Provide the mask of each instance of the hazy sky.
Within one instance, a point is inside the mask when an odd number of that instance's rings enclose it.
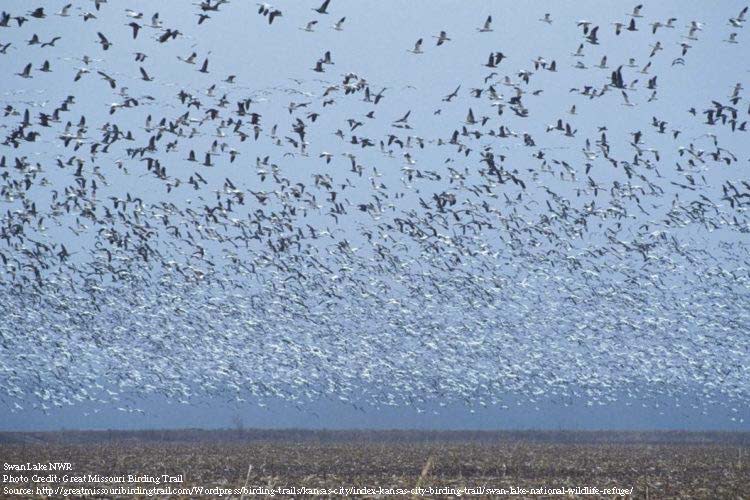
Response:
[[[386,1],[332,0],[327,17],[311,11],[319,1],[275,1],[284,14],[269,26],[252,1],[231,0],[202,25],[197,27],[196,6],[190,2],[108,1],[90,22],[78,17],[83,10],[95,11],[93,1],[74,1],[69,19],[52,15],[63,2],[40,2],[50,15],[17,28],[0,28],[0,43],[13,43],[0,60],[5,76],[20,72],[28,61],[36,68],[47,58],[54,72],[45,75],[35,70],[33,80],[11,75],[0,80],[0,101],[17,107],[32,106],[33,114],[50,111],[67,95],[76,95],[75,118],[83,113],[92,127],[113,120],[123,129],[140,127],[146,105],[152,107],[154,118],[179,112],[174,97],[183,88],[196,92],[235,74],[236,84],[217,83],[217,96],[227,91],[254,97],[266,124],[288,119],[288,101],[304,101],[306,96],[281,97],[295,78],[304,80],[303,89],[319,92],[323,81],[336,83],[349,70],[368,79],[375,91],[386,86],[386,98],[376,111],[387,122],[411,110],[410,123],[422,137],[449,137],[446,121],[463,122],[469,102],[464,95],[490,71],[480,65],[492,50],[506,54],[500,73],[530,68],[537,57],[557,60],[558,73],[535,73],[530,88],[545,90],[533,103],[532,124],[547,148],[570,147],[564,136],[543,135],[543,125],[553,123],[576,103],[575,125],[594,140],[597,125],[607,124],[609,136],[620,137],[647,126],[650,114],[667,118],[689,138],[704,132],[680,121],[691,105],[709,106],[712,99],[726,100],[737,81],[750,88],[746,42],[731,46],[721,41],[736,30],[740,40],[750,36],[750,28],[732,30],[726,22],[746,4],[742,1],[663,1],[645,3],[638,33],[615,36],[612,21],[627,21],[635,2],[594,1],[524,2],[496,1]],[[509,393],[508,407],[472,408],[457,403],[441,409],[437,401],[423,408],[369,408],[362,412],[348,404],[325,400],[299,407],[283,401],[267,401],[262,409],[252,402],[239,405],[220,397],[185,405],[132,395],[130,400],[146,410],[144,415],[84,404],[43,413],[32,409],[11,412],[10,400],[0,400],[0,430],[84,428],[226,427],[241,419],[245,427],[386,428],[438,428],[709,429],[750,430],[750,409],[732,404],[707,413],[690,405],[706,396],[698,391],[686,394],[677,407],[674,400],[630,400],[603,407],[589,406],[587,400],[545,401],[517,406]],[[610,96],[610,106],[571,97],[570,89],[594,82],[600,87],[610,70],[604,70],[598,79],[571,67],[578,59],[571,56],[583,39],[575,23],[584,18],[600,26],[600,46],[585,45],[585,64],[591,68],[606,54],[613,68],[634,56],[639,69],[648,61],[649,45],[659,38],[665,46],[661,62],[680,56],[679,38],[691,20],[700,21],[706,27],[687,55],[687,64],[658,72],[660,97],[646,110],[621,106],[619,96]],[[184,32],[184,36],[161,46],[152,40],[157,31],[144,27],[137,40],[133,40],[124,8],[143,11],[146,24],[157,5],[164,25]],[[94,69],[106,71],[133,95],[145,96],[140,114],[107,114],[115,96]],[[240,169],[274,150],[250,145],[230,171],[233,178],[253,182],[255,175]],[[329,133],[341,126],[324,115],[310,135],[314,157],[333,141]],[[53,162],[57,155],[70,156],[57,140],[23,147],[34,161]],[[134,175],[120,178],[117,190],[159,195],[148,191],[154,181]],[[722,144],[747,156],[746,135],[721,135]],[[198,65],[208,56],[210,73],[205,75],[177,60],[198,51]],[[647,23],[677,17],[677,29],[652,36]],[[330,49],[335,65],[320,75],[312,71],[316,60]],[[36,32],[42,41],[61,35],[54,48],[28,47],[26,41]],[[650,76],[632,72],[627,78],[641,78],[640,89],[630,95],[641,105],[649,95],[643,85]],[[8,0],[0,8],[18,15],[33,7],[26,1]],[[92,57],[91,72],[74,84],[73,79],[84,55]],[[441,100],[462,84],[462,105],[451,106]],[[652,140],[651,147],[675,151],[669,135]],[[97,45],[97,30],[105,33],[114,45],[106,53]],[[203,152],[215,138],[206,135],[193,141],[195,152]],[[425,38],[424,55],[416,56],[407,52],[418,38]],[[507,115],[507,127],[522,131],[532,125]],[[431,37],[445,29],[452,40],[438,48]],[[336,104],[336,117],[357,113],[343,100]],[[489,14],[493,16],[493,33],[476,32]],[[297,29],[312,19],[321,20],[313,34]],[[344,32],[333,31],[329,26],[345,15]],[[137,66],[143,66],[155,81],[141,81]],[[149,54],[145,62],[133,63],[134,52]],[[437,154],[420,160],[440,165],[442,158]],[[551,26],[538,21],[547,12],[555,20]],[[19,154],[2,145],[4,156]],[[735,165],[747,172],[747,159]],[[182,146],[178,156],[185,159],[188,149]],[[398,173],[386,174],[385,180],[398,178]],[[440,121],[432,113],[442,107]],[[16,355],[4,349],[1,356]]]

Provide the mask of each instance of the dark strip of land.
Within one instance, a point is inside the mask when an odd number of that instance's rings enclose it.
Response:
[[[189,443],[212,442],[344,443],[477,443],[498,444],[518,442],[548,444],[704,444],[750,446],[750,432],[701,431],[590,431],[534,430],[490,431],[458,430],[447,431],[427,430],[317,430],[295,429],[227,429],[215,430],[193,429],[170,429],[166,430],[66,430],[51,432],[0,432],[0,444],[87,444],[117,442],[134,442],[151,443],[174,442]]]

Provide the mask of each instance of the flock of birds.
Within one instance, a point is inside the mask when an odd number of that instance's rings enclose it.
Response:
[[[396,66],[449,65],[442,53],[471,36],[471,53],[460,55],[482,70],[474,76],[447,72],[431,84],[445,96],[430,102],[407,80],[380,82],[357,70],[341,73],[336,54],[358,50],[347,39],[359,13],[346,2],[326,0],[319,6],[257,4],[257,14],[235,0],[200,0],[190,21],[172,24],[169,13],[145,13],[102,0],[82,0],[57,8],[23,8],[0,14],[0,62],[6,74],[0,123],[0,313],[0,397],[10,408],[45,410],[81,403],[138,411],[139,398],[153,394],[184,404],[206,396],[262,403],[280,398],[298,405],[329,397],[358,406],[409,405],[421,411],[432,402],[480,406],[583,400],[592,405],[673,400],[708,412],[723,404],[737,420],[737,406],[750,400],[750,307],[748,101],[737,66],[710,77],[710,99],[704,99],[703,83],[681,77],[701,43],[741,65],[741,47],[748,9],[727,13],[725,28],[679,17],[653,20],[643,4],[615,21],[562,19],[563,14],[529,12],[539,32],[528,43],[543,45],[544,34],[554,29],[575,42],[546,49],[550,56],[521,61],[498,26],[499,13],[478,15],[475,31],[460,33],[434,28],[434,36],[403,41],[401,52],[389,55]],[[277,86],[255,89],[241,68],[226,69],[202,43],[223,14],[240,15],[253,33],[281,30],[298,37],[333,29],[340,43],[301,69],[282,64],[267,70]],[[609,45],[627,43],[633,58],[606,55]],[[683,92],[680,106],[658,107],[673,92]],[[310,22],[291,26],[291,11],[304,11]],[[563,77],[582,83],[558,92]],[[74,32],[88,45],[65,45]]]

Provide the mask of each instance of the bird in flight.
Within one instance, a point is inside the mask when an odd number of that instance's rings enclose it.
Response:
[[[330,0],[324,0],[320,7],[313,9],[311,9],[321,14],[328,14],[327,9],[330,3]]]
[[[107,50],[112,46],[112,44],[107,38],[107,37],[100,32],[96,32],[99,38],[99,42],[102,47],[102,49],[106,51]]]
[[[439,46],[443,44],[444,42],[452,40],[447,36],[447,35],[446,31],[440,31],[439,35],[432,37],[437,39],[437,41],[436,45]]]
[[[420,39],[418,39],[413,48],[414,49],[409,49],[408,51],[414,54],[421,54],[423,53],[422,49],[422,45],[423,41],[421,37]]]
[[[493,31],[491,27],[492,21],[492,17],[490,14],[485,21],[483,26],[476,29],[480,32],[491,32]]]

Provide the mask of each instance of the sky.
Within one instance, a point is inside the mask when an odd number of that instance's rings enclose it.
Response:
[[[537,57],[557,61],[558,72],[536,71],[527,90],[544,90],[537,96],[524,98],[532,117],[519,119],[507,107],[501,123],[513,130],[532,133],[550,157],[559,154],[581,163],[581,138],[597,139],[602,125],[613,140],[613,155],[631,156],[628,143],[620,139],[637,130],[646,130],[653,115],[682,131],[681,143],[711,149],[700,120],[690,120],[687,111],[690,106],[709,107],[712,100],[726,101],[736,83],[748,86],[747,29],[732,29],[726,22],[746,5],[742,2],[661,1],[645,4],[638,32],[615,35],[612,21],[627,21],[634,4],[606,1],[561,2],[332,1],[327,16],[313,12],[318,2],[277,1],[273,4],[284,12],[270,27],[253,2],[232,0],[198,26],[195,5],[173,0],[158,4],[161,21],[184,35],[162,45],[153,40],[160,31],[145,26],[133,41],[125,8],[145,14],[138,22],[148,24],[155,3],[110,1],[95,13],[93,1],[74,1],[69,18],[52,15],[62,2],[37,2],[49,15],[44,20],[31,20],[19,28],[0,28],[0,44],[12,43],[0,60],[5,75],[19,73],[28,62],[49,61],[53,71],[45,74],[34,69],[32,80],[11,76],[0,81],[1,104],[48,113],[68,95],[75,95],[74,122],[82,114],[91,128],[114,122],[122,129],[142,130],[145,115],[174,117],[184,111],[175,98],[182,89],[195,94],[207,107],[216,100],[205,92],[215,82],[215,95],[230,94],[230,109],[239,98],[252,98],[252,110],[262,114],[266,134],[271,123],[280,123],[280,136],[291,135],[289,102],[311,103],[307,109],[321,111],[321,117],[309,128],[310,158],[287,156],[269,140],[242,143],[237,161],[210,171],[200,171],[214,190],[228,177],[248,189],[257,189],[256,158],[268,155],[283,165],[291,179],[308,179],[322,163],[319,153],[334,151],[333,167],[344,173],[349,161],[341,153],[354,151],[365,165],[377,165],[385,185],[398,184],[403,159],[384,160],[378,151],[345,150],[332,133],[352,117],[363,121],[359,136],[381,137],[394,131],[386,125],[407,113],[414,135],[447,140],[471,107],[478,116],[494,113],[495,109],[467,94],[491,71],[482,66],[491,51],[505,54],[496,78],[532,68]],[[240,419],[245,427],[500,429],[511,428],[750,430],[748,402],[690,385],[677,401],[668,389],[663,399],[637,396],[602,405],[587,398],[517,398],[511,390],[502,394],[504,405],[480,405],[430,399],[418,405],[360,406],[340,401],[336,393],[299,405],[280,398],[238,402],[223,394],[197,396],[186,405],[134,387],[122,400],[144,412],[122,411],[117,400],[103,406],[85,402],[44,412],[4,394],[0,400],[0,430],[104,429],[108,428],[231,427]],[[164,199],[162,182],[145,173],[142,164],[117,151],[98,158],[111,183],[102,195],[136,193],[149,203]],[[373,123],[363,117],[361,101],[336,97],[336,104],[321,109],[322,88],[338,83],[348,71],[368,80],[372,93],[385,89]],[[53,186],[70,184],[71,172],[55,167],[55,161],[73,154],[52,133],[15,151],[4,145],[1,153],[10,159],[21,154],[44,165]],[[626,82],[639,78],[638,90],[628,92],[636,107],[623,106],[619,91],[593,101],[577,95],[570,89],[606,83],[610,71],[634,56],[638,68],[625,68]],[[724,179],[748,178],[746,136],[720,130],[721,145],[741,157],[731,168],[710,170],[708,182],[717,196]],[[175,154],[155,153],[175,176],[188,177],[191,168],[184,160],[192,148],[200,159],[216,138],[211,125],[200,125],[202,133],[179,147]],[[720,346],[705,354],[748,366],[748,320],[745,315],[731,334],[741,342],[733,347]],[[746,251],[746,237],[721,228],[714,233],[686,235],[709,253],[728,241]],[[81,258],[93,235],[73,237],[67,226],[48,225],[47,239],[64,243]],[[680,55],[681,36],[691,20],[701,21],[705,28],[687,53],[685,66],[668,63]],[[443,154],[434,147],[412,151],[421,168],[442,169]],[[679,162],[674,139],[649,132],[648,146]],[[527,152],[516,140],[500,147],[520,171],[530,165]],[[576,23],[584,19],[600,26],[599,45],[585,44]],[[544,130],[561,117],[579,129],[575,141]],[[199,194],[182,188],[169,197],[182,207],[203,205]],[[123,87],[140,101],[139,108],[110,111],[111,103],[124,101],[117,93]],[[656,56],[651,74],[639,74],[656,39],[666,48]],[[653,37],[646,23],[676,17],[676,30],[663,28]],[[9,360],[24,349],[22,341],[0,351],[6,366],[20,366]],[[17,15],[30,10],[28,2],[9,0],[0,7]],[[658,100],[646,103],[650,92],[642,86],[653,75],[658,75]],[[597,182],[608,185],[622,173],[597,167]],[[327,50],[335,63],[319,74],[311,70]],[[43,42],[60,35],[54,47],[28,46],[26,42],[35,32]],[[584,42],[586,71],[571,67],[580,59],[571,54]],[[356,222],[347,222],[338,228],[357,245]],[[565,311],[559,322],[566,327],[587,321]],[[576,196],[573,184],[560,183],[551,187],[572,198]],[[137,324],[138,311],[123,309],[123,324]],[[444,29],[452,40],[437,48],[433,37]],[[97,42],[97,31],[105,34],[113,46],[104,52]],[[114,92],[96,71],[101,70],[119,82]],[[408,53],[418,38],[424,38],[424,55]],[[487,16],[492,15],[494,32],[478,33]],[[365,180],[349,191],[362,197],[369,192]],[[19,382],[27,390],[34,386],[32,369]],[[19,381],[5,371],[0,378],[6,388]],[[320,20],[313,34],[300,29],[312,19]],[[442,100],[460,85],[460,96],[454,103]],[[441,362],[439,356],[419,367],[428,372]],[[197,52],[197,67],[178,60]],[[605,54],[611,69],[593,69]],[[5,317],[22,329],[33,321]],[[143,67],[155,80],[141,81],[138,67]],[[739,45],[721,41],[737,30]],[[330,219],[311,215],[310,222],[331,225]],[[509,99],[514,91],[499,83],[495,86]],[[75,83],[73,78],[82,66],[91,70]],[[397,203],[418,207],[416,195]],[[84,22],[79,14],[92,11],[98,18]],[[197,71],[205,58],[209,59],[209,74]],[[330,27],[342,17],[347,17],[340,32]],[[136,51],[149,55],[144,62],[133,62]],[[7,117],[1,123],[3,136],[11,131]],[[672,291],[690,301],[690,289]],[[111,319],[91,318],[99,329]],[[41,188],[30,195],[42,200],[47,192]],[[468,317],[458,316],[454,326],[468,324]],[[492,378],[495,367],[488,362],[485,376]],[[539,21],[547,12],[554,21],[550,25]],[[541,339],[555,328],[545,322]],[[544,311],[544,303],[528,305],[534,311]],[[357,317],[339,322],[354,328]],[[104,369],[96,375],[101,383],[108,377]],[[85,54],[94,60],[87,66],[80,60]],[[228,75],[235,75],[235,84],[222,82]],[[115,167],[120,160],[133,174]],[[736,302],[747,304],[748,290]],[[592,236],[589,245],[606,244]],[[706,412],[706,399],[717,403]],[[55,342],[52,334],[37,341]],[[185,355],[182,363],[200,362]],[[737,391],[748,398],[746,384]],[[698,335],[701,326],[686,325]],[[667,354],[653,362],[670,362]],[[76,352],[66,361],[75,366]],[[182,373],[200,372],[198,365]],[[208,243],[208,252],[222,252]],[[363,386],[376,390],[378,381]],[[574,103],[577,115],[567,114]]]

